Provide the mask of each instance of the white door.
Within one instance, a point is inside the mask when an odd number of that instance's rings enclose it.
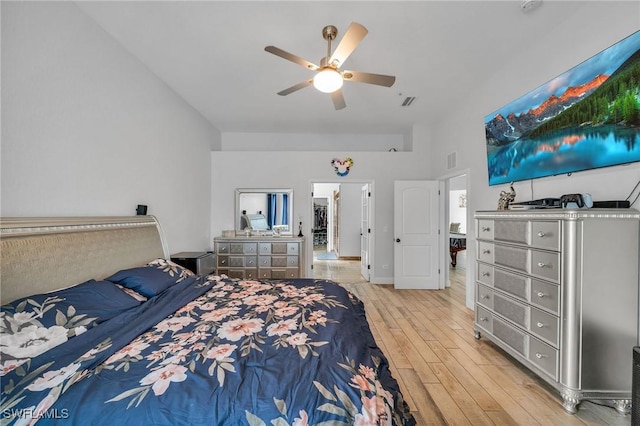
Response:
[[[401,289],[439,289],[438,267],[440,254],[438,233],[439,215],[439,183],[435,181],[394,181],[394,287]]]
[[[361,263],[361,274],[365,279],[366,281],[370,281],[369,245],[370,241],[369,236],[370,238],[370,199],[371,193],[370,184],[365,184],[361,189],[361,225],[360,229]]]

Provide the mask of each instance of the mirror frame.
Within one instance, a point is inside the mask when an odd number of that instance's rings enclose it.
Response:
[[[281,231],[281,235],[293,235],[293,230],[295,226],[293,212],[293,189],[289,188],[236,188],[235,193],[235,216],[234,223],[236,235],[245,231],[240,228],[241,216],[242,210],[240,206],[240,199],[242,194],[248,194],[255,193],[259,194],[278,193],[283,193],[288,194],[288,204],[287,213],[289,220],[289,231]]]

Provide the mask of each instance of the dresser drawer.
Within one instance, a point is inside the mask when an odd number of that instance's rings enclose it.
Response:
[[[560,253],[548,252],[533,250],[531,252],[531,262],[530,273],[538,277],[550,280],[557,283],[560,283]]]
[[[528,274],[529,264],[529,250],[525,248],[510,246],[496,244],[494,247],[494,264],[508,267]]]
[[[479,284],[476,284],[476,302],[479,304],[484,306],[489,309],[493,309],[494,305],[493,302],[494,298],[493,295],[493,291],[489,288]]]
[[[475,319],[476,325],[488,332],[493,334],[493,326],[492,328],[493,320],[493,314],[489,311],[479,306],[476,306]]]
[[[229,256],[225,255],[219,255],[219,253],[216,257],[217,261],[217,267],[220,268],[224,268],[228,267],[229,263]]]
[[[272,276],[271,269],[268,269],[260,268],[258,274],[260,279],[267,279],[272,278]]]
[[[532,307],[530,310],[530,325],[529,330],[538,337],[547,343],[557,348],[558,344],[559,328],[558,317],[554,316],[553,315]]]
[[[217,243],[216,246],[216,253],[219,254],[228,254],[230,251],[230,247],[229,243]]]
[[[283,242],[279,242],[277,243],[272,243],[271,246],[271,253],[274,254],[287,254],[287,244],[289,243]]]
[[[530,278],[525,276],[516,274],[495,267],[494,276],[494,288],[499,289],[524,301],[527,301],[529,292]]]
[[[559,315],[559,285],[549,283],[532,278],[531,282],[529,300],[532,305],[545,309],[556,315]]]
[[[493,286],[494,282],[494,270],[493,266],[480,263],[476,263],[477,268],[476,281],[480,282],[489,286]]]
[[[272,268],[271,271],[271,278],[276,279],[280,279],[299,278],[300,276],[298,268]]]
[[[522,331],[497,317],[494,316],[492,323],[492,334],[511,348],[525,357],[527,356],[527,344],[530,337]]]
[[[526,245],[532,247],[560,251],[560,230],[561,225],[560,221],[545,221],[535,220],[531,221],[525,220],[495,220],[493,224],[494,229],[493,236],[493,240]]]
[[[299,244],[297,243],[287,243],[287,254],[292,255],[298,255],[299,253]]]
[[[259,267],[262,268],[269,268],[271,265],[271,256],[259,256],[258,259]]]
[[[488,259],[493,257],[493,263],[497,265],[512,269],[520,272],[556,282],[560,282],[560,254],[556,252],[552,252],[507,245],[495,244],[491,247],[486,243],[480,243],[488,253],[478,252],[479,257],[485,256]]]
[[[478,226],[476,230],[476,235],[477,239],[494,240],[494,230],[493,228],[494,224],[494,220],[484,219],[478,219]]]
[[[525,329],[527,329],[529,324],[529,307],[506,296],[504,296],[494,291],[493,300],[493,311],[498,314],[506,318]]]
[[[222,275],[226,275],[231,278],[246,279],[257,279],[258,275],[257,269],[253,268],[232,268],[228,269],[224,268],[220,268],[217,270],[217,274]]]
[[[529,244],[533,247],[559,251],[560,249],[560,243],[561,221],[531,221],[531,235]]]
[[[287,267],[297,267],[299,263],[299,257],[297,256],[287,256]]]
[[[228,259],[228,266],[231,267],[236,267],[241,268],[245,266],[245,257],[243,256],[229,256]]]
[[[287,257],[285,256],[273,256],[271,259],[271,266],[274,267],[286,267],[287,265]]]
[[[530,338],[527,359],[548,375],[554,380],[558,380],[558,351],[546,344],[534,338]]]
[[[260,242],[258,245],[259,254],[262,255],[270,255],[271,253],[271,246],[272,244],[268,242]]]
[[[246,256],[245,259],[244,266],[248,268],[257,268],[258,264],[258,257],[256,256]]]
[[[525,220],[496,220],[494,223],[494,240],[499,241],[511,242],[523,244],[528,244],[529,228],[529,222]]]
[[[477,259],[484,262],[489,263],[494,263],[494,244],[492,243],[480,241],[479,243],[478,241]]]

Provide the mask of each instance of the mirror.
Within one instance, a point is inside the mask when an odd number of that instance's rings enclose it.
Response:
[[[236,189],[235,218],[235,227],[236,233],[242,232],[248,227],[255,231],[286,235],[291,235],[294,228],[293,219],[293,189],[279,189],[267,188],[263,189],[247,188],[242,189]]]

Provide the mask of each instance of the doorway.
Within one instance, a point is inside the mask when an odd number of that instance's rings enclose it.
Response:
[[[445,198],[444,202],[445,234],[445,257],[447,261],[444,266],[445,276],[445,286],[449,287],[454,284],[464,287],[467,307],[473,308],[473,257],[475,250],[469,246],[474,240],[468,232],[473,232],[470,214],[471,208],[469,204],[470,196],[469,192],[470,182],[469,169],[439,178],[444,184]]]
[[[310,266],[309,276],[317,276],[317,268],[325,269],[329,266],[341,271],[348,262],[354,262],[356,272],[360,273],[362,253],[367,253],[367,260],[371,259],[372,229],[366,229],[368,238],[362,239],[361,229],[362,225],[362,189],[364,184],[370,189],[374,183],[368,181],[330,182],[324,181],[310,182],[311,189],[310,206],[312,235],[305,244],[309,254],[305,256]],[[367,223],[372,224],[372,217],[367,217]],[[369,281],[369,276],[359,278]],[[373,204],[368,199],[368,208]],[[363,239],[366,243],[367,247],[363,247]],[[348,272],[351,277],[354,273]]]

